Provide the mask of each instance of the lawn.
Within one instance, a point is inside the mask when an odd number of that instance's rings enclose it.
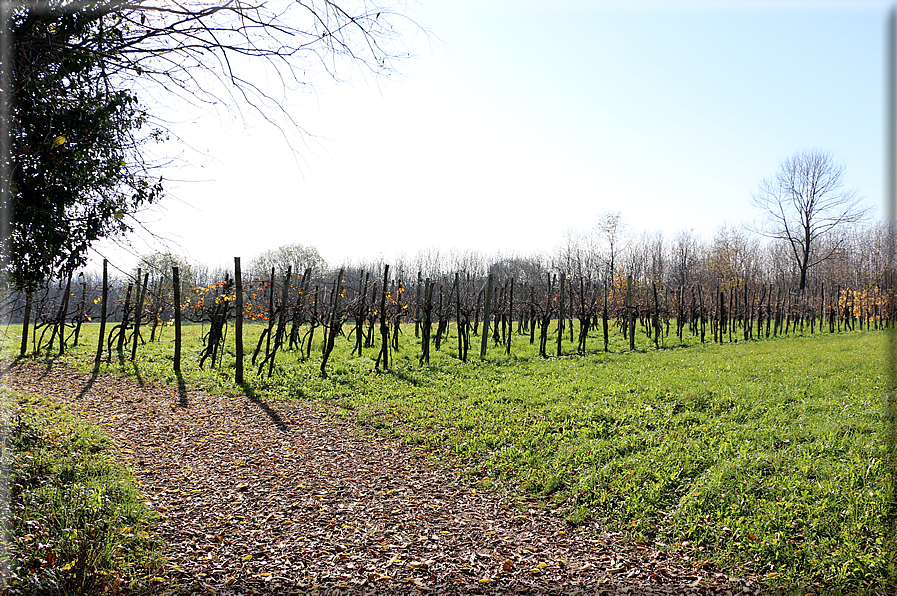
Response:
[[[888,379],[885,364],[885,333],[870,331],[793,337],[718,345],[671,338],[658,351],[643,333],[633,353],[621,337],[613,335],[610,353],[603,352],[603,340],[596,336],[585,355],[575,355],[575,344],[564,340],[564,356],[542,360],[527,336],[514,335],[510,356],[491,342],[486,359],[457,360],[457,336],[451,335],[438,352],[431,348],[431,365],[421,367],[412,325],[403,325],[402,343],[388,372],[374,370],[377,348],[367,348],[362,356],[350,355],[352,342],[339,338],[325,378],[320,377],[319,331],[310,361],[300,361],[296,352],[279,352],[272,377],[257,376],[248,361],[262,325],[247,325],[247,372],[244,387],[235,387],[232,329],[222,367],[198,369],[202,325],[186,325],[182,385],[214,392],[249,393],[269,401],[299,399],[319,402],[337,415],[430,448],[435,455],[466,467],[475,482],[541,495],[545,503],[574,524],[594,523],[689,555],[696,565],[756,576],[769,587],[783,586],[793,593],[895,591],[895,545],[886,520],[893,489],[887,455],[884,397]],[[172,369],[173,331],[166,329],[161,341],[141,346],[135,363],[113,357],[99,369],[145,381],[179,382]],[[79,345],[61,359],[84,370],[91,370],[98,325],[91,324]],[[10,334],[6,349],[15,350],[19,342]]]

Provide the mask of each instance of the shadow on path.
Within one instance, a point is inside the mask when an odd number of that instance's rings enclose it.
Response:
[[[277,412],[267,404],[264,400],[260,399],[256,393],[248,383],[244,381],[240,386],[243,392],[249,399],[253,403],[259,406],[274,423],[277,428],[282,431],[288,430],[286,424]]]
[[[96,363],[92,370],[91,374],[86,384],[81,390],[78,395],[76,399],[79,400],[81,399],[89,392],[96,380],[99,375],[99,363]]]
[[[181,407],[187,407],[188,404],[187,399],[187,394],[186,385],[182,373],[176,369],[175,373],[177,380],[178,391],[179,399],[178,405]]]
[[[140,387],[144,387],[145,383],[140,372],[140,370],[136,362],[131,361],[131,365],[133,372]]]

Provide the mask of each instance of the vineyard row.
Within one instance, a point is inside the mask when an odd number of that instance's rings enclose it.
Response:
[[[105,261],[102,282],[92,284],[83,274],[52,282],[27,295],[11,294],[6,303],[7,320],[22,324],[20,355],[32,352],[64,353],[68,346],[77,345],[83,324],[98,320],[100,327],[96,363],[114,354],[134,359],[141,343],[157,341],[166,325],[175,327],[174,368],[181,370],[181,322],[186,321],[208,323],[199,365],[214,367],[220,363],[230,322],[235,329],[236,383],[243,383],[243,321],[267,322],[249,360],[260,375],[272,373],[278,351],[298,351],[302,359],[310,358],[316,333],[322,338],[320,372],[324,376],[337,337],[344,336],[354,342],[353,355],[367,348],[378,348],[375,366],[388,371],[403,324],[413,324],[415,337],[420,339],[420,365],[429,363],[431,346],[439,351],[448,337],[449,323],[454,323],[457,343],[450,348],[466,363],[473,336],[479,336],[479,358],[485,358],[490,340],[510,355],[514,331],[532,344],[538,341],[540,356],[561,355],[565,338],[583,354],[590,334],[601,339],[607,352],[611,327],[618,330],[634,350],[636,333],[644,333],[659,350],[674,334],[681,342],[685,333],[704,342],[724,343],[794,334],[892,327],[895,315],[895,296],[891,285],[843,286],[818,282],[801,291],[784,284],[680,286],[638,282],[621,272],[605,280],[554,272],[527,281],[493,275],[475,276],[461,272],[436,278],[391,276],[388,264],[379,271],[343,270],[327,276],[314,275],[311,268],[301,272],[271,270],[268,279],[245,280],[237,257],[233,275],[203,288],[181,284],[178,266],[160,276],[139,271],[131,280],[110,282]]]

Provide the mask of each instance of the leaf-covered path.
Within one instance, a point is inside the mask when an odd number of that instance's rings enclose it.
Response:
[[[475,485],[444,465],[436,465],[416,449],[339,422],[319,408],[300,403],[268,404],[243,397],[222,397],[190,392],[183,396],[175,388],[137,384],[111,375],[92,378],[57,366],[51,369],[32,362],[20,362],[7,369],[5,380],[11,388],[61,401],[108,432],[138,480],[150,507],[160,514],[158,529],[168,545],[169,564],[161,574],[169,590],[182,593],[265,594],[317,593],[350,594],[570,594],[743,594],[757,591],[716,571],[710,562],[679,557],[588,528],[570,528],[563,520],[515,496],[477,490]]]

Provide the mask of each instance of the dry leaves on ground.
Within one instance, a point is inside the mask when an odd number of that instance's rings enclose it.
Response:
[[[138,480],[150,507],[160,514],[158,529],[168,545],[169,563],[161,575],[169,590],[184,593],[251,594],[322,593],[359,594],[740,594],[756,592],[754,587],[730,579],[705,561],[697,563],[587,527],[571,528],[564,521],[516,496],[483,491],[450,469],[435,465],[419,450],[336,421],[321,408],[301,403],[266,404],[243,397],[223,397],[191,392],[183,406],[175,388],[136,384],[113,376],[88,377],[57,366],[49,370],[36,363],[21,362],[9,367],[4,378],[12,388],[61,401],[108,432]]]

